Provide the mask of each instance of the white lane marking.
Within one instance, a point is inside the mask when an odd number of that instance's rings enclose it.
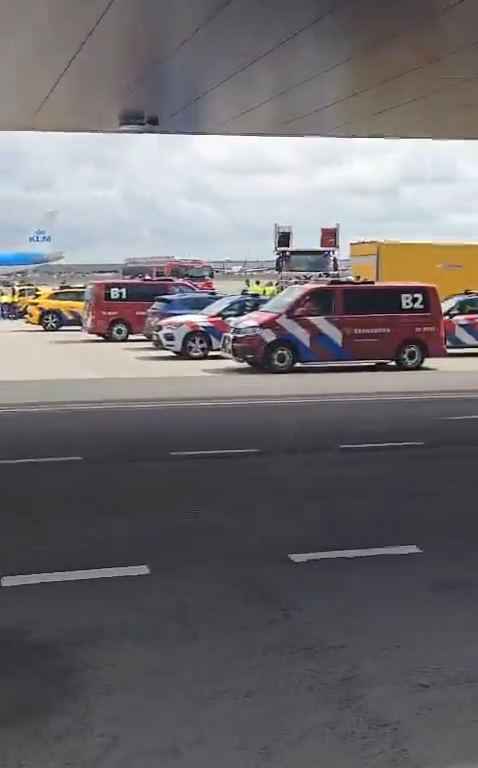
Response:
[[[478,415],[462,415],[460,416],[441,417],[440,420],[456,420],[460,421],[465,420],[474,420],[478,419]]]
[[[350,559],[354,558],[387,555],[405,555],[410,554],[421,553],[424,551],[413,544],[409,546],[393,546],[377,548],[358,549],[331,551],[297,554],[289,554],[289,559],[296,563],[320,560],[345,558]]]
[[[74,403],[35,405],[26,404],[21,406],[15,405],[0,406],[0,415],[8,415],[22,413],[38,413],[95,411],[124,410],[145,410],[189,408],[245,407],[253,405],[264,406],[282,404],[308,404],[378,402],[419,402],[424,400],[447,401],[457,399],[478,400],[477,391],[453,391],[448,393],[444,392],[425,392],[421,394],[410,394],[404,393],[399,395],[389,394],[376,395],[344,394],[340,396],[330,396],[312,397],[307,395],[265,399],[257,398],[223,400],[185,401],[133,402],[121,401],[100,403],[96,402],[86,403]]]
[[[358,449],[390,448],[395,447],[420,447],[425,445],[425,442],[407,441],[402,442],[392,442],[370,443],[343,444],[338,447],[343,450]]]
[[[29,585],[44,583],[86,580],[119,577],[149,575],[150,571],[149,567],[145,565],[139,566],[115,567],[110,568],[92,569],[22,575],[6,576],[1,578],[0,583],[2,587]]]
[[[255,454],[260,453],[260,449],[254,448],[250,448],[248,449],[235,449],[213,450],[182,451],[174,451],[169,453],[170,456],[177,457],[185,457],[208,456],[234,455]]]
[[[61,456],[57,457],[44,457],[12,459],[0,459],[0,465],[32,464],[58,463],[75,462],[79,462],[83,461],[83,458],[78,456]]]

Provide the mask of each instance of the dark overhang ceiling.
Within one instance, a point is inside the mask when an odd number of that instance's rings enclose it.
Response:
[[[138,109],[157,115],[160,131],[188,133],[463,138],[478,138],[478,2],[472,0],[263,0],[21,0],[0,0],[0,130],[108,131],[117,128],[120,109]]]

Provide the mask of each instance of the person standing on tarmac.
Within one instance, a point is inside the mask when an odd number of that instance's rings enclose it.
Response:
[[[244,295],[248,294],[251,292],[250,279],[246,277],[244,287],[240,294]]]
[[[261,296],[263,295],[263,288],[260,280],[256,280],[255,282],[250,288],[249,292],[254,295]]]
[[[265,286],[263,290],[263,295],[266,297],[271,298],[277,295],[277,289],[273,282],[274,281],[269,281]]]

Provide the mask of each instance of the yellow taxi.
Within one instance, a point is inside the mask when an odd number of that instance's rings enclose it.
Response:
[[[81,327],[84,308],[85,287],[64,287],[52,290],[33,304],[29,304],[27,308],[26,321],[31,324],[41,326],[44,331],[51,332],[57,331],[64,327]]]

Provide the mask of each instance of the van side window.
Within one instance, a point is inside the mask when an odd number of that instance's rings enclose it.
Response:
[[[343,295],[344,315],[376,315],[430,313],[430,300],[428,290],[416,286],[404,287],[370,288],[366,287],[352,288],[344,288]]]
[[[312,317],[317,316],[325,316],[334,314],[335,310],[335,291],[332,289],[319,288],[319,289],[309,291],[299,304],[296,309],[299,310],[301,315],[306,311],[308,315]]]
[[[124,301],[128,302],[153,303],[157,296],[166,294],[168,290],[166,285],[145,282],[140,284],[130,283],[132,284],[105,285],[104,296],[105,301]]]

